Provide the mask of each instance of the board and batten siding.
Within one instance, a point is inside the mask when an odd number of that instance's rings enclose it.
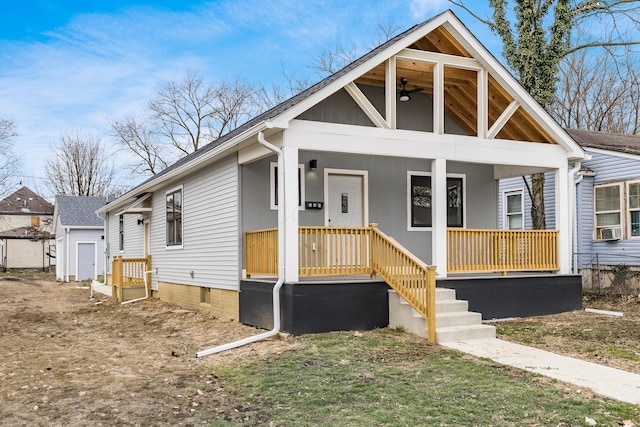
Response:
[[[160,282],[233,290],[239,289],[240,272],[239,267],[239,177],[237,159],[233,154],[203,171],[186,177],[181,181],[174,181],[161,190],[154,191],[152,205],[150,249],[153,269],[152,280],[152,288],[157,289]],[[183,243],[181,247],[166,247],[166,192],[174,190],[182,187],[183,195]]]
[[[533,228],[531,216],[531,201],[525,184],[522,177],[517,177],[507,178],[499,180],[498,210],[499,214],[498,222],[500,230],[505,228],[504,219],[505,212],[504,201],[504,194],[512,191],[519,190],[523,190],[524,208],[524,230],[530,230]],[[546,219],[546,228],[550,230],[555,229],[555,172],[545,172],[544,198]],[[529,177],[527,177],[528,182],[530,183]]]

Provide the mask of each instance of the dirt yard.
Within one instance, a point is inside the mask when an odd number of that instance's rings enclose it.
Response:
[[[495,323],[499,338],[521,343],[568,356],[578,358],[640,374],[640,296],[600,295],[593,294],[583,296],[583,308],[602,310],[619,313],[621,316],[594,313],[583,310],[544,316],[516,319],[512,321]]]
[[[100,294],[90,301],[88,288],[53,282],[50,276],[30,277],[0,276],[0,425],[81,425],[104,426],[133,425],[209,425],[218,420],[225,420],[234,425],[266,425],[269,421],[261,418],[260,407],[226,392],[212,373],[212,367],[250,356],[284,351],[302,343],[304,338],[265,341],[218,355],[197,359],[193,356],[198,351],[257,333],[257,329],[218,319],[208,313],[189,311],[153,299],[123,306]],[[636,298],[585,301],[585,306],[625,312],[623,318],[586,313],[582,311],[506,322],[498,325],[504,337],[559,352],[640,373],[640,301]]]
[[[226,353],[222,356],[210,356],[200,359],[193,357],[197,351],[255,334],[256,329],[217,319],[209,314],[190,311],[155,300],[150,300],[122,306],[101,294],[95,294],[95,299],[89,300],[90,290],[71,284],[55,283],[48,276],[34,279],[0,276],[0,345],[2,360],[0,364],[0,426],[71,425],[113,426],[124,425],[208,425],[215,420],[227,420],[234,424],[261,425],[257,409],[228,394],[220,387],[208,368],[215,364],[232,362],[249,354],[276,352],[295,345],[292,341],[264,341]]]

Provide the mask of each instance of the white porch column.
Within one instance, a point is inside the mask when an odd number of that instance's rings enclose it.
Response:
[[[555,169],[555,198],[556,208],[555,212],[556,224],[556,228],[559,232],[558,241],[558,252],[559,274],[570,274],[571,270],[571,226],[570,221],[571,215],[570,198],[568,184],[568,167]]]
[[[284,233],[285,237],[284,254],[285,278],[285,282],[297,282],[299,277],[298,272],[298,187],[298,148],[294,147],[284,146],[282,148],[283,153],[284,189],[284,193],[279,199],[279,203],[284,203]]]
[[[439,277],[447,277],[447,197],[446,174],[446,159],[442,158],[438,158],[431,161],[431,181],[432,192],[431,196],[432,206],[432,262],[436,267],[436,271]]]

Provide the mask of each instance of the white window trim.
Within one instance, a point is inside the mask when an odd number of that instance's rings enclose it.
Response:
[[[609,183],[605,183],[594,185],[593,190],[593,240],[598,241],[604,240],[598,237],[598,229],[602,228],[620,226],[622,230],[626,230],[625,221],[627,209],[625,207],[625,197],[624,190],[627,186],[623,186],[624,182],[611,182]],[[596,192],[598,188],[605,187],[618,187],[620,196],[619,210],[601,211],[600,212],[596,210],[597,202]],[[597,214],[615,213],[616,212],[620,212],[620,224],[618,225],[598,227],[597,220]],[[623,234],[623,239],[626,238]]]
[[[411,176],[432,176],[432,172],[414,171],[407,171],[407,190],[406,194],[407,204],[407,231],[432,231],[433,227],[418,227],[412,226],[411,219],[412,200],[411,193]],[[467,194],[466,181],[466,174],[451,173],[447,173],[446,178],[462,178],[462,187],[463,192],[462,197],[462,211],[463,215],[462,220],[462,229],[466,228],[467,220],[467,205],[466,198]]]
[[[626,229],[626,238],[632,240],[640,240],[640,236],[632,236],[631,223],[631,211],[640,211],[640,207],[632,210],[630,207],[630,195],[629,186],[632,184],[640,184],[640,178],[635,180],[625,181],[625,199],[624,203],[625,209],[625,219],[627,224]]]
[[[507,200],[509,195],[517,194],[517,193],[521,194],[521,206],[520,213],[522,216],[522,226],[521,230],[525,230],[525,209],[524,188],[516,188],[514,189],[504,190],[502,199],[503,203],[503,229],[508,230],[509,223],[508,218],[509,216]]]
[[[165,249],[170,250],[174,250],[183,249],[184,245],[185,215],[185,201],[184,186],[180,185],[172,188],[165,191],[165,196],[162,203],[165,204],[165,208],[163,209],[164,215],[164,229],[165,245]],[[181,234],[182,238],[180,245],[168,245],[167,238],[167,232],[166,203],[166,198],[168,194],[178,191],[178,189],[181,193],[182,205],[182,217],[181,224],[182,230]]]
[[[117,215],[118,225],[118,249],[119,253],[125,253],[126,233],[126,224],[124,214],[119,214],[121,215]],[[121,235],[120,230],[120,225],[122,221],[122,246],[119,244],[121,243],[120,236]]]
[[[275,162],[270,162],[270,184],[269,189],[270,195],[270,210],[277,210],[278,206],[276,203],[276,190],[275,186],[276,178],[276,169],[279,163]],[[305,185],[306,181],[305,172],[305,164],[298,164],[298,172],[300,177],[299,182],[300,199],[298,206],[298,210],[302,211],[305,210]]]

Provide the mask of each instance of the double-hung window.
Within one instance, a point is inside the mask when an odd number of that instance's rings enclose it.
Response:
[[[628,232],[630,238],[640,237],[640,181],[627,182],[627,195],[628,201],[627,205],[628,211]]]
[[[504,228],[510,230],[519,230],[524,229],[524,205],[523,190],[516,190],[512,191],[504,192],[504,212],[505,216],[504,221]]]
[[[409,230],[418,230],[432,227],[432,178],[430,173],[420,172],[408,172],[408,220]],[[446,199],[447,207],[447,227],[464,227],[464,220],[465,214],[464,210],[465,200],[465,175],[452,174],[447,176],[447,195]]]
[[[181,246],[183,242],[183,223],[182,219],[183,215],[183,201],[182,188],[179,188],[166,193],[166,246]]]
[[[594,194],[595,202],[595,239],[603,239],[602,231],[604,228],[617,227],[622,227],[622,217],[623,203],[622,186],[621,183],[609,184],[596,186]]]

